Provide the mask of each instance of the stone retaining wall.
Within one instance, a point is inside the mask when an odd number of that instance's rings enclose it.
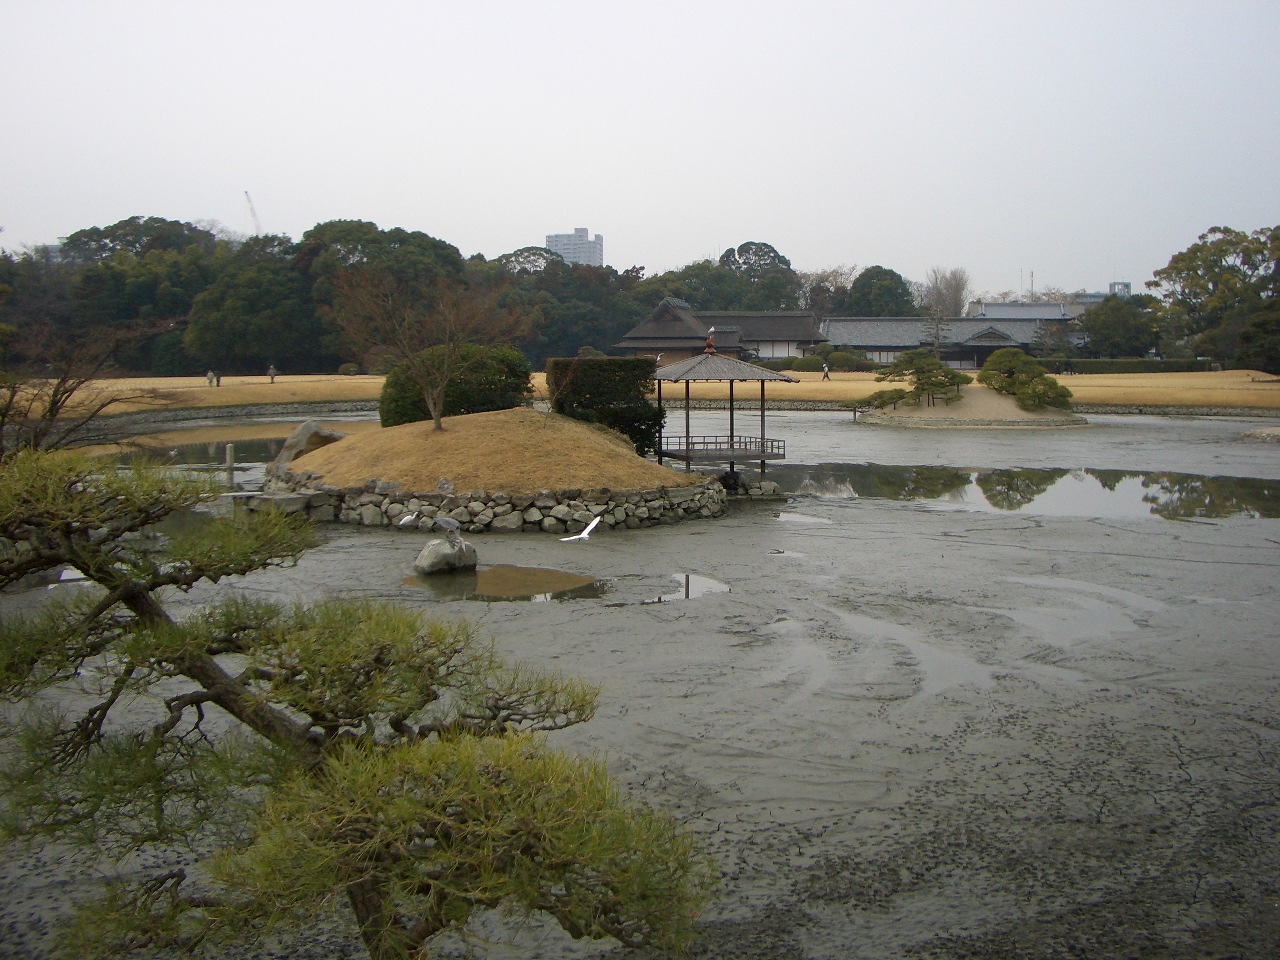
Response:
[[[284,473],[267,481],[261,493],[235,495],[250,510],[275,509],[303,513],[316,522],[337,522],[379,527],[392,526],[408,530],[431,530],[438,516],[456,520],[464,533],[513,532],[577,533],[596,517],[609,527],[630,529],[722,516],[730,497],[717,480],[690,487],[661,487],[649,490],[615,491],[602,488],[544,491],[534,494],[512,494],[480,490],[454,494],[409,492],[392,483],[372,479],[361,487],[341,488],[326,483],[308,473]],[[746,498],[780,497],[779,486],[771,481],[755,481],[746,489]],[[403,518],[415,515],[407,524]]]

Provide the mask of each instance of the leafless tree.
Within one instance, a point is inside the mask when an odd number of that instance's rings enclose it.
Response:
[[[847,291],[859,272],[856,265],[840,265],[810,272],[796,272],[800,288],[800,304],[803,309],[812,311],[820,316],[830,315],[833,311],[833,307]]]
[[[953,317],[961,317],[973,294],[972,285],[968,272],[963,268],[946,269],[939,267],[932,267],[928,272],[925,280],[917,289],[918,305],[926,316]]]
[[[463,349],[468,345],[492,346],[515,342],[527,335],[531,319],[521,311],[499,307],[500,290],[478,290],[447,281],[425,290],[384,270],[365,268],[346,271],[335,283],[336,294],[331,316],[346,344],[366,361],[380,356],[404,365],[408,375],[421,391],[436,430],[443,430],[444,396],[449,382],[482,358],[476,351]]]
[[[114,330],[63,331],[51,323],[39,322],[19,328],[0,323],[0,458],[22,450],[52,450],[109,439],[110,433],[101,415],[126,401],[143,402],[148,398],[136,393],[110,392],[95,388],[94,383],[110,365],[123,337]]]

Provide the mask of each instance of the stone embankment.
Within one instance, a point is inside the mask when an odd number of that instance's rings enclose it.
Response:
[[[707,519],[722,516],[731,497],[717,480],[694,486],[631,491],[600,489],[575,489],[518,494],[478,490],[463,494],[407,492],[395,484],[372,479],[360,487],[342,488],[327,484],[311,474],[284,471],[266,482],[261,493],[235,495],[250,510],[276,509],[303,514],[315,521],[426,531],[433,529],[437,516],[453,519],[465,533],[506,532],[578,533],[597,516],[606,527],[630,529],[675,523],[691,519]],[[773,481],[755,481],[739,497],[746,499],[770,498],[782,495]]]

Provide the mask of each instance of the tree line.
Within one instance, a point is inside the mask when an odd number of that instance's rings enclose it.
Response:
[[[10,367],[60,363],[77,348],[111,349],[110,367],[122,373],[162,376],[193,375],[214,369],[229,373],[262,373],[271,365],[290,373],[332,372],[345,363],[380,373],[378,353],[342,323],[342,293],[375,274],[424,291],[450,287],[474,291],[499,311],[523,318],[515,345],[537,369],[550,357],[610,351],[626,332],[646,317],[663,297],[677,297],[704,311],[811,311],[820,316],[960,317],[974,292],[964,268],[934,268],[919,282],[881,265],[799,271],[771,244],[749,241],[712,258],[648,277],[642,265],[622,270],[568,263],[544,247],[526,247],[489,260],[478,254],[466,259],[455,246],[424,233],[351,220],[319,223],[296,241],[284,235],[234,237],[206,227],[153,217],[133,217],[108,226],[78,230],[56,245],[0,254],[0,361]],[[1157,351],[1168,358],[1202,355],[1275,369],[1277,263],[1280,227],[1246,232],[1215,226],[1155,274],[1151,293],[1103,301],[1068,326],[1049,330],[1038,351],[1046,355],[1141,356]],[[1072,295],[1057,289],[1041,291],[1036,298],[1070,300]],[[1007,301],[1020,295],[1007,291],[982,298]]]

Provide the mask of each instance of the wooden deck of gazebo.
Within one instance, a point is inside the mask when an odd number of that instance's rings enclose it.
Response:
[[[746,436],[664,436],[659,454],[659,462],[664,458],[683,461],[687,464],[697,461],[735,462],[785,459],[785,442],[781,440]]]

